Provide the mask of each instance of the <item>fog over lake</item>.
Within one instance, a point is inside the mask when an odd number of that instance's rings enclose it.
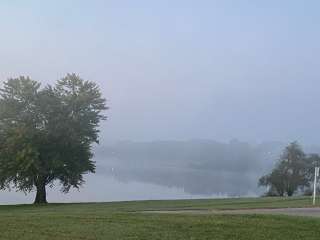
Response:
[[[197,1],[175,0],[152,1],[142,0],[131,1],[103,0],[11,1],[5,0],[0,2],[1,29],[0,60],[0,84],[6,79],[22,75],[29,76],[45,85],[63,77],[67,72],[74,72],[83,78],[98,83],[110,109],[106,113],[109,119],[101,124],[100,145],[94,148],[97,165],[97,173],[86,176],[87,181],[80,192],[74,191],[67,195],[58,192],[58,186],[48,192],[49,202],[132,200],[224,196],[259,196],[264,190],[257,187],[257,178],[271,169],[283,147],[296,139],[306,148],[306,152],[319,152],[314,146],[320,145],[319,136],[320,123],[319,106],[320,73],[319,68],[320,43],[319,18],[320,1],[219,1],[205,0]],[[18,203],[33,202],[34,194],[15,193],[14,188],[12,192],[0,191],[0,203]]]
[[[259,144],[250,144],[236,140],[225,143],[207,140],[191,140],[189,141],[167,141],[139,142],[125,141],[105,146],[97,146],[96,151],[97,172],[86,176],[86,183],[79,191],[73,190],[67,195],[57,192],[59,185],[52,189],[48,189],[48,198],[50,202],[75,202],[80,201],[84,202],[117,201],[155,199],[203,198],[258,196],[262,194],[265,189],[257,187],[258,178],[273,167],[282,149],[286,145],[279,142],[267,142]],[[0,192],[0,202],[5,203],[21,203],[33,201],[33,194],[25,196],[21,193],[9,192]],[[320,151],[318,147],[306,147],[306,151],[314,153]]]

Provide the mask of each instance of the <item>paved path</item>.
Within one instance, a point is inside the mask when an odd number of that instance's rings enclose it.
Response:
[[[284,215],[299,216],[320,217],[320,208],[282,208],[280,209],[252,209],[230,210],[182,210],[160,211],[146,211],[144,212],[151,213],[157,213],[178,214],[265,214]]]

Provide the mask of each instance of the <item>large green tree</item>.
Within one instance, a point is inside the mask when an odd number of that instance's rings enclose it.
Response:
[[[100,121],[106,119],[102,112],[108,108],[98,86],[92,82],[83,80],[75,74],[69,74],[51,86],[41,88],[41,84],[27,77],[22,77],[6,80],[0,90],[0,189],[6,189],[15,188],[26,193],[36,190],[35,203],[46,203],[46,186],[51,186],[55,183],[60,182],[63,192],[67,193],[71,187],[79,188],[84,182],[83,175],[90,172],[95,172],[95,163],[92,159],[92,143],[98,143],[99,125]]]
[[[308,159],[301,146],[297,142],[293,142],[287,146],[281,155],[279,160],[274,168],[271,173],[264,176],[259,179],[259,186],[268,186],[269,190],[268,195],[274,195],[285,196],[283,195],[292,196],[299,188],[303,188],[308,186],[310,181],[310,164]]]

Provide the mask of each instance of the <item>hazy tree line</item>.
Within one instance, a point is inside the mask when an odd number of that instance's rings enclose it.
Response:
[[[274,164],[274,160],[280,153],[285,144],[278,142],[265,142],[257,144],[250,144],[246,142],[235,140],[228,142],[219,142],[212,140],[197,140],[175,141],[161,141],[143,142],[125,141],[119,142],[105,146],[99,146],[94,153],[98,164],[97,173],[103,176],[111,176],[121,182],[137,182],[154,184],[165,187],[181,189],[187,194],[213,196],[217,195],[230,196],[244,196],[261,195],[262,189],[257,188],[257,182],[262,173],[271,170]],[[315,149],[311,151],[319,151]]]
[[[126,182],[135,181],[154,184],[162,186],[179,188],[190,194],[209,195],[220,194],[228,196],[234,196],[261,195],[263,188],[257,189],[257,183],[263,172],[271,172],[260,179],[260,185],[268,188],[266,195],[279,196],[298,194],[310,194],[312,190],[312,184],[315,165],[320,165],[319,155],[315,154],[307,154],[297,142],[293,143],[288,146],[280,142],[263,142],[255,145],[235,140],[225,143],[208,140],[191,140],[185,141],[121,142],[100,148],[96,152],[96,157],[99,164],[98,174],[113,176],[120,181]],[[315,146],[305,146],[306,152],[319,152],[319,148]],[[288,163],[281,161],[284,159],[289,159]]]
[[[284,149],[271,173],[261,177],[259,180],[259,186],[264,186],[268,187],[268,191],[266,193],[267,196],[291,196],[295,194],[302,194],[309,195],[312,193],[313,187],[314,169],[316,166],[320,166],[320,156],[317,154],[306,154],[301,146],[297,142],[293,142]]]

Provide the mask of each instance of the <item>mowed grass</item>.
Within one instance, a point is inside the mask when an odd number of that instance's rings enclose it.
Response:
[[[146,210],[171,210],[204,209],[235,209],[258,208],[305,207],[311,207],[311,198],[295,198],[289,199],[273,198],[245,199],[188,200],[166,201],[148,201],[105,203],[71,204],[50,204],[43,206],[24,205],[10,206],[0,206],[0,239],[13,240],[44,240],[83,239],[87,240],[100,239],[178,239],[229,239],[245,240],[252,239],[277,239],[281,240],[308,239],[319,239],[320,233],[320,219],[315,218],[263,215],[213,215],[141,213]]]

